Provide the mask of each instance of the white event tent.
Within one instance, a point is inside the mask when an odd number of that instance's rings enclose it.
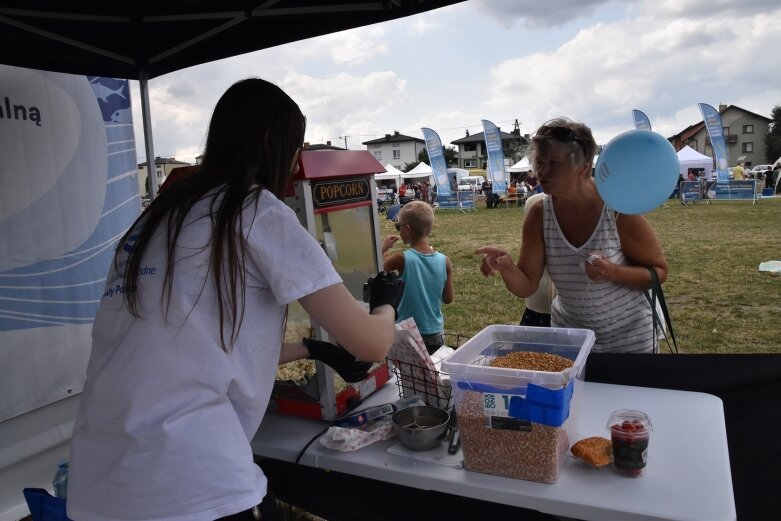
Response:
[[[433,172],[432,168],[424,162],[421,162],[411,170],[402,175],[406,178],[425,177],[431,175]]]
[[[402,177],[405,179],[419,179],[426,178],[431,183],[433,183],[433,171],[431,167],[424,162],[421,162],[411,170],[405,173],[402,173]]]
[[[711,171],[713,168],[713,160],[710,156],[704,155],[700,153],[688,146],[684,146],[677,154],[679,161],[679,173],[686,179],[689,169],[705,169],[705,176],[709,176]]]
[[[507,169],[508,172],[512,173],[527,172],[531,170],[532,168],[527,155],[518,162]]]
[[[375,181],[385,181],[387,180],[394,181],[397,187],[401,184],[401,179],[405,174],[401,171],[390,164],[385,165],[386,173],[380,174],[375,174]]]

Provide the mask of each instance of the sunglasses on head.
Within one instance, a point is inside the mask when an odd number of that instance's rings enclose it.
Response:
[[[537,132],[537,136],[543,138],[552,138],[561,142],[575,142],[581,147],[584,152],[586,151],[586,145],[581,139],[577,137],[571,128],[564,126],[547,126],[543,125]]]

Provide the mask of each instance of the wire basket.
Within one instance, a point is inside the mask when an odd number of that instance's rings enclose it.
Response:
[[[448,374],[421,366],[397,360],[389,359],[392,365],[393,372],[396,378],[395,382],[397,386],[400,398],[420,397],[427,405],[446,409],[450,408],[452,401],[452,391]]]
[[[444,345],[450,347],[454,349],[458,349],[461,345],[472,337],[458,333],[454,333],[445,331],[443,334]]]

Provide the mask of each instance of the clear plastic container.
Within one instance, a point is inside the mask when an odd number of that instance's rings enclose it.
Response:
[[[595,341],[594,331],[584,329],[556,328],[501,325],[487,326],[441,362],[441,370],[450,374],[451,382],[457,379],[466,380],[495,385],[517,387],[532,383],[552,388],[562,387],[573,379],[582,377],[586,359]],[[555,354],[573,360],[573,367],[564,371],[556,373],[525,370],[520,370],[488,366],[493,359],[514,351],[529,351]]]
[[[650,434],[653,428],[650,418],[646,413],[636,410],[622,409],[613,412],[609,417],[607,424],[611,437],[615,470],[620,474],[627,477],[639,477],[643,475],[647,462]]]
[[[60,462],[52,483],[55,497],[63,499],[66,499],[67,493],[68,471],[68,461]]]
[[[442,362],[441,371],[449,373],[453,391],[464,455],[464,462],[466,470],[545,483],[556,483],[569,446],[577,438],[579,387],[574,380],[581,379],[586,359],[595,341],[595,335],[591,330],[500,325],[493,325],[479,332]],[[559,355],[573,361],[573,366],[560,372],[550,372],[491,367],[490,363],[496,358],[517,351],[528,351]],[[555,420],[517,413],[516,405],[527,400],[530,383],[537,387],[533,392],[539,395],[540,391],[558,405],[552,407]]]

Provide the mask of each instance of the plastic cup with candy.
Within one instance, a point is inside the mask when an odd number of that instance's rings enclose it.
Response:
[[[607,423],[607,427],[610,432],[612,445],[614,466],[619,474],[629,477],[638,477],[642,475],[647,464],[648,449],[650,436],[653,427],[648,415],[640,411],[623,409],[612,412]]]

